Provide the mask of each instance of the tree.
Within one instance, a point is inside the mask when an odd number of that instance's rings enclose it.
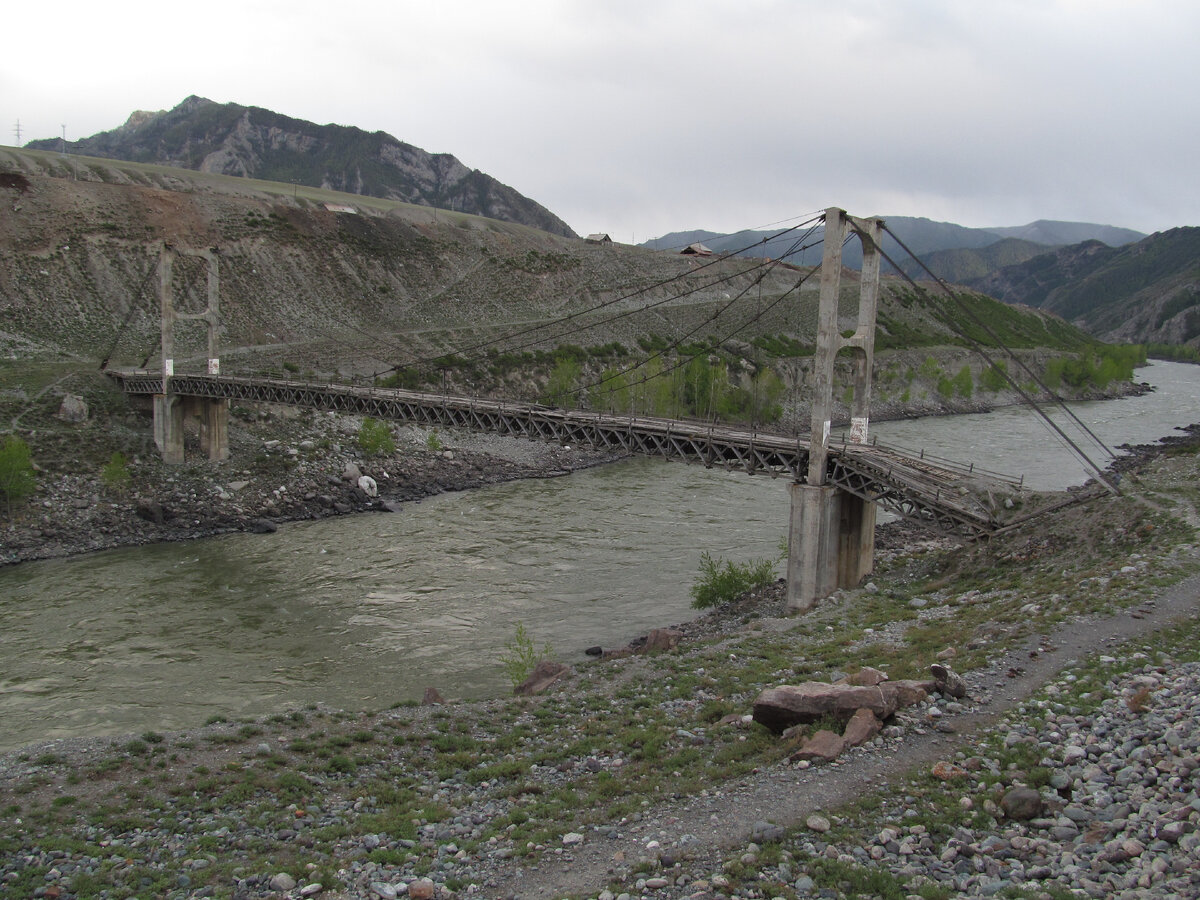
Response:
[[[5,496],[8,519],[12,518],[13,503],[23,499],[33,492],[36,486],[35,473],[28,444],[19,437],[9,436],[0,447],[0,492]]]

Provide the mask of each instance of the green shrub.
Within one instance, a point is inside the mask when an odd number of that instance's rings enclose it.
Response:
[[[774,564],[770,559],[760,558],[741,563],[715,558],[707,552],[701,554],[700,573],[691,587],[692,607],[699,609],[705,609],[732,601],[754,588],[768,585],[774,578]]]
[[[132,480],[128,467],[128,461],[122,452],[118,451],[113,453],[109,462],[101,469],[101,480],[105,487],[113,494],[122,495],[128,490]]]
[[[532,672],[538,662],[553,655],[553,651],[549,643],[544,644],[541,652],[537,651],[523,623],[518,621],[513,639],[505,644],[506,650],[500,657],[503,669],[515,688],[524,682]]]
[[[368,417],[364,417],[357,439],[359,445],[368,456],[395,453],[396,445],[390,427],[387,423]]]
[[[27,443],[19,437],[9,436],[0,447],[0,491],[6,499],[7,516],[11,519],[13,504],[25,498],[35,490],[36,484],[30,449]]]

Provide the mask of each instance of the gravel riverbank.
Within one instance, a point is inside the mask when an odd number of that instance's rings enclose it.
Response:
[[[1194,896],[1197,888],[1198,654],[1195,510],[1198,465],[1194,445],[1183,441],[1165,451],[1140,449],[1126,471],[1133,498],[1098,498],[1065,511],[1051,530],[1034,523],[985,544],[957,547],[909,535],[886,544],[871,584],[836,596],[802,619],[783,619],[779,586],[681,626],[682,643],[672,651],[590,663],[542,697],[352,712],[310,707],[173,734],[147,732],[118,739],[56,741],[0,758],[0,889],[9,897],[90,898],[502,898],[736,898],[1026,896]],[[934,659],[951,659],[967,680],[967,697],[931,696],[894,717],[879,735],[825,766],[791,760],[796,746],[748,720],[758,692],[782,682],[831,681],[869,664],[902,679],[920,676]],[[1011,805],[1023,797],[1029,816]]]

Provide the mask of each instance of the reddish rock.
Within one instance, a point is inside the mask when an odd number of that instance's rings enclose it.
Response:
[[[959,777],[963,777],[967,775],[967,771],[963,768],[957,765],[944,761],[940,761],[935,763],[931,770],[931,774],[935,777],[941,780],[946,781]]]
[[[858,709],[848,722],[842,736],[846,747],[853,747],[860,746],[878,734],[882,727],[880,720],[869,709]]]
[[[791,755],[790,759],[794,761],[805,760],[816,762],[831,762],[839,756],[845,747],[843,738],[834,732],[822,729],[818,731],[801,745],[800,749]]]
[[[851,675],[847,678],[847,682],[852,685],[861,686],[874,686],[887,681],[889,676],[885,673],[877,669],[870,667],[863,667],[857,672]]]
[[[518,695],[534,695],[543,693],[556,683],[574,672],[569,666],[555,661],[544,660],[538,662],[530,676],[520,685],[515,688],[514,693]]]
[[[784,685],[762,691],[753,706],[753,719],[777,733],[792,725],[812,722],[827,716],[847,722],[858,709],[869,709],[880,721],[894,714],[897,708],[895,690],[883,690],[891,684],[873,687],[809,682],[799,685]]]
[[[678,645],[683,636],[682,632],[674,629],[661,628],[650,631],[641,652],[649,653],[670,650]]]
[[[426,687],[421,703],[425,706],[434,705],[441,705],[445,703],[444,698],[436,688],[430,687]]]
[[[411,900],[434,900],[436,887],[433,882],[427,879],[420,879],[409,884],[408,887],[407,897]]]
[[[926,700],[933,687],[933,682],[907,680],[888,682],[879,687],[883,690],[889,690],[894,692],[895,703],[897,708],[903,708]]]

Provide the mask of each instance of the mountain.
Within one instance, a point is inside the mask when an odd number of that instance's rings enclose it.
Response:
[[[526,225],[568,237],[576,236],[568,225],[539,204],[479,170],[471,170],[449,153],[432,154],[381,131],[370,133],[357,128],[331,124],[318,125],[263,109],[191,96],[169,111],[133,113],[122,127],[68,144],[72,154],[180,167],[205,172],[317,187],[473,214]],[[26,148],[52,151],[60,149],[59,139],[31,141]]]
[[[1001,269],[990,276],[965,283],[1006,302],[1025,304],[1056,313],[1104,339],[1114,341],[1200,345],[1200,227],[1181,227],[1152,235],[1117,249],[1093,240],[1058,249]]]
[[[1051,246],[1077,244],[1090,240],[1096,240],[1113,247],[1121,246],[1141,240],[1147,235],[1129,229],[1111,226],[1083,223],[1039,220],[1023,226],[989,228],[985,230],[1001,236]]]
[[[942,279],[956,284],[968,284],[984,278],[1006,266],[1019,264],[1046,252],[1045,245],[1015,238],[1007,238],[979,248],[969,248],[936,250],[923,255],[921,261]],[[928,279],[928,274],[920,264],[911,260],[907,260],[900,268],[913,279]]]
[[[1012,228],[974,228],[922,218],[897,216],[884,218],[889,229],[940,277],[954,279],[955,272],[966,271],[979,278],[1001,266],[1026,259],[1049,247],[1092,239],[1115,245],[1128,243],[1145,236],[1128,229],[1082,223],[1040,221]],[[821,261],[823,228],[807,236],[806,229],[780,230],[746,231],[728,234],[697,230],[674,232],[640,245],[647,248],[679,250],[698,239],[717,252],[747,256],[781,258],[799,265],[815,265]],[[891,236],[885,234],[882,243],[883,252],[913,277],[926,277],[921,267],[909,259],[907,254]],[[852,239],[843,248],[843,264],[851,268],[861,267],[861,245]],[[992,247],[1003,244],[984,254],[968,254],[963,258],[942,251],[969,251]],[[930,265],[930,256],[942,252],[937,265]],[[802,236],[805,249],[797,250],[797,239]],[[1025,248],[1008,241],[1024,241]],[[885,271],[897,271],[885,262]]]

